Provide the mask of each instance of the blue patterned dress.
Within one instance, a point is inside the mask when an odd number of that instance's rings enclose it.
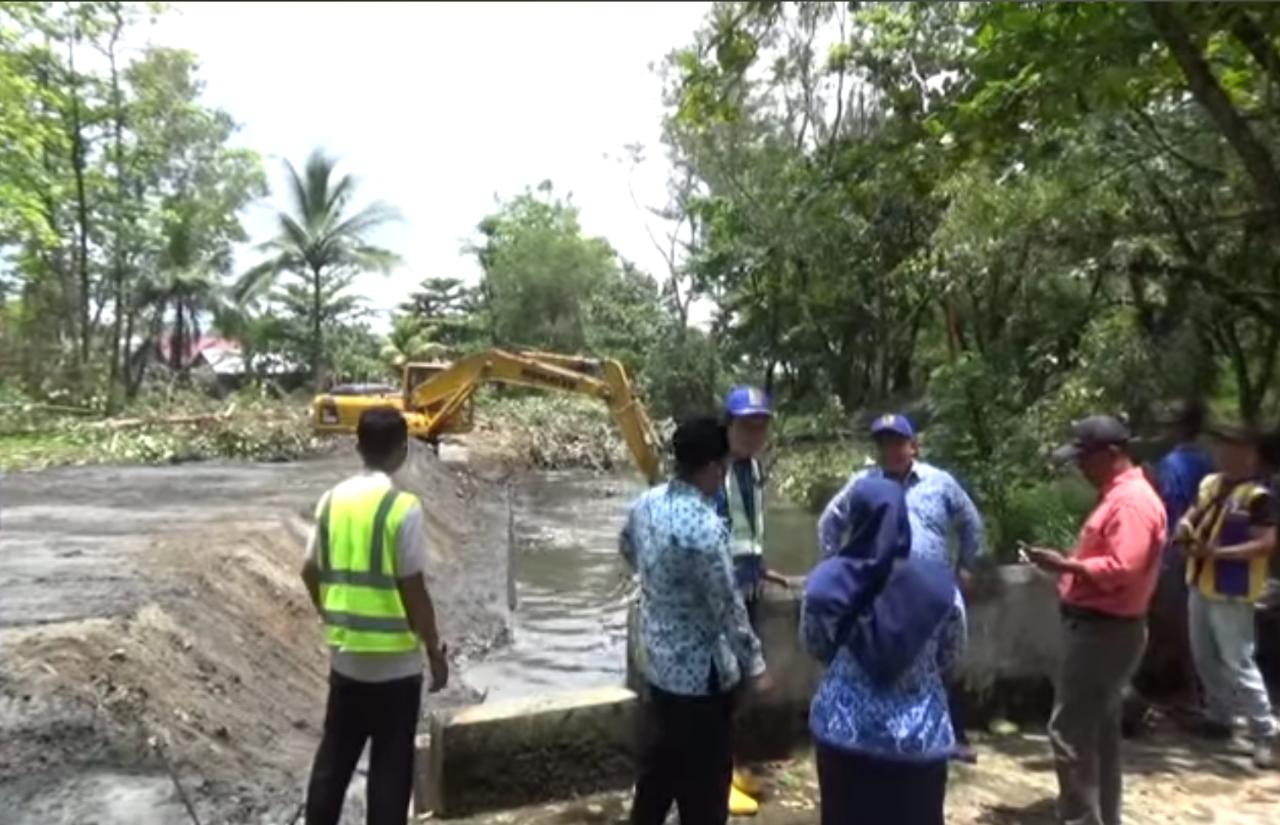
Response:
[[[964,604],[957,593],[956,604],[911,665],[888,689],[878,685],[865,673],[848,647],[839,648],[830,662],[810,707],[810,729],[817,742],[851,753],[908,762],[945,761],[955,749],[956,742],[949,715],[943,676],[959,657],[965,644]],[[807,647],[815,649],[817,630],[809,621],[801,621]]]

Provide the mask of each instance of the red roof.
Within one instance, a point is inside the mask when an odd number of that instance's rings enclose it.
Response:
[[[205,336],[193,341],[188,341],[187,351],[183,355],[182,364],[189,364],[199,355],[208,351],[231,351],[239,354],[241,348],[238,342],[216,336]],[[158,346],[162,358],[168,363],[172,363],[172,356],[173,336],[163,336],[160,340]]]

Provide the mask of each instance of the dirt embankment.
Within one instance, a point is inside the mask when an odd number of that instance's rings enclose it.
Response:
[[[327,665],[320,628],[297,576],[311,508],[321,491],[355,469],[351,458],[330,458],[301,464],[71,469],[5,476],[0,494],[0,822],[18,825],[77,823],[164,825],[191,821],[175,784],[181,785],[203,823],[288,823],[298,805],[324,713]],[[460,665],[503,639],[507,625],[508,519],[503,488],[416,451],[400,482],[426,502],[432,580],[442,624]],[[463,670],[454,687],[430,701],[435,707],[474,699]]]

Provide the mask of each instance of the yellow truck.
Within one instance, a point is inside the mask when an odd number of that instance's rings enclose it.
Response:
[[[563,392],[599,398],[609,406],[637,466],[650,484],[658,482],[661,472],[658,443],[649,413],[637,397],[623,366],[613,359],[592,359],[541,352],[517,353],[493,348],[451,362],[410,363],[404,367],[401,391],[331,392],[318,395],[313,399],[313,426],[319,434],[354,433],[361,413],[368,408],[390,405],[403,411],[411,435],[434,444],[444,434],[470,431],[473,425],[473,394],[485,382]]]

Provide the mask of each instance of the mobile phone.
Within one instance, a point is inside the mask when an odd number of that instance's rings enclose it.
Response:
[[[1025,564],[1030,564],[1031,560],[1027,552],[1030,546],[1025,541],[1018,541],[1017,544],[1019,562]]]

